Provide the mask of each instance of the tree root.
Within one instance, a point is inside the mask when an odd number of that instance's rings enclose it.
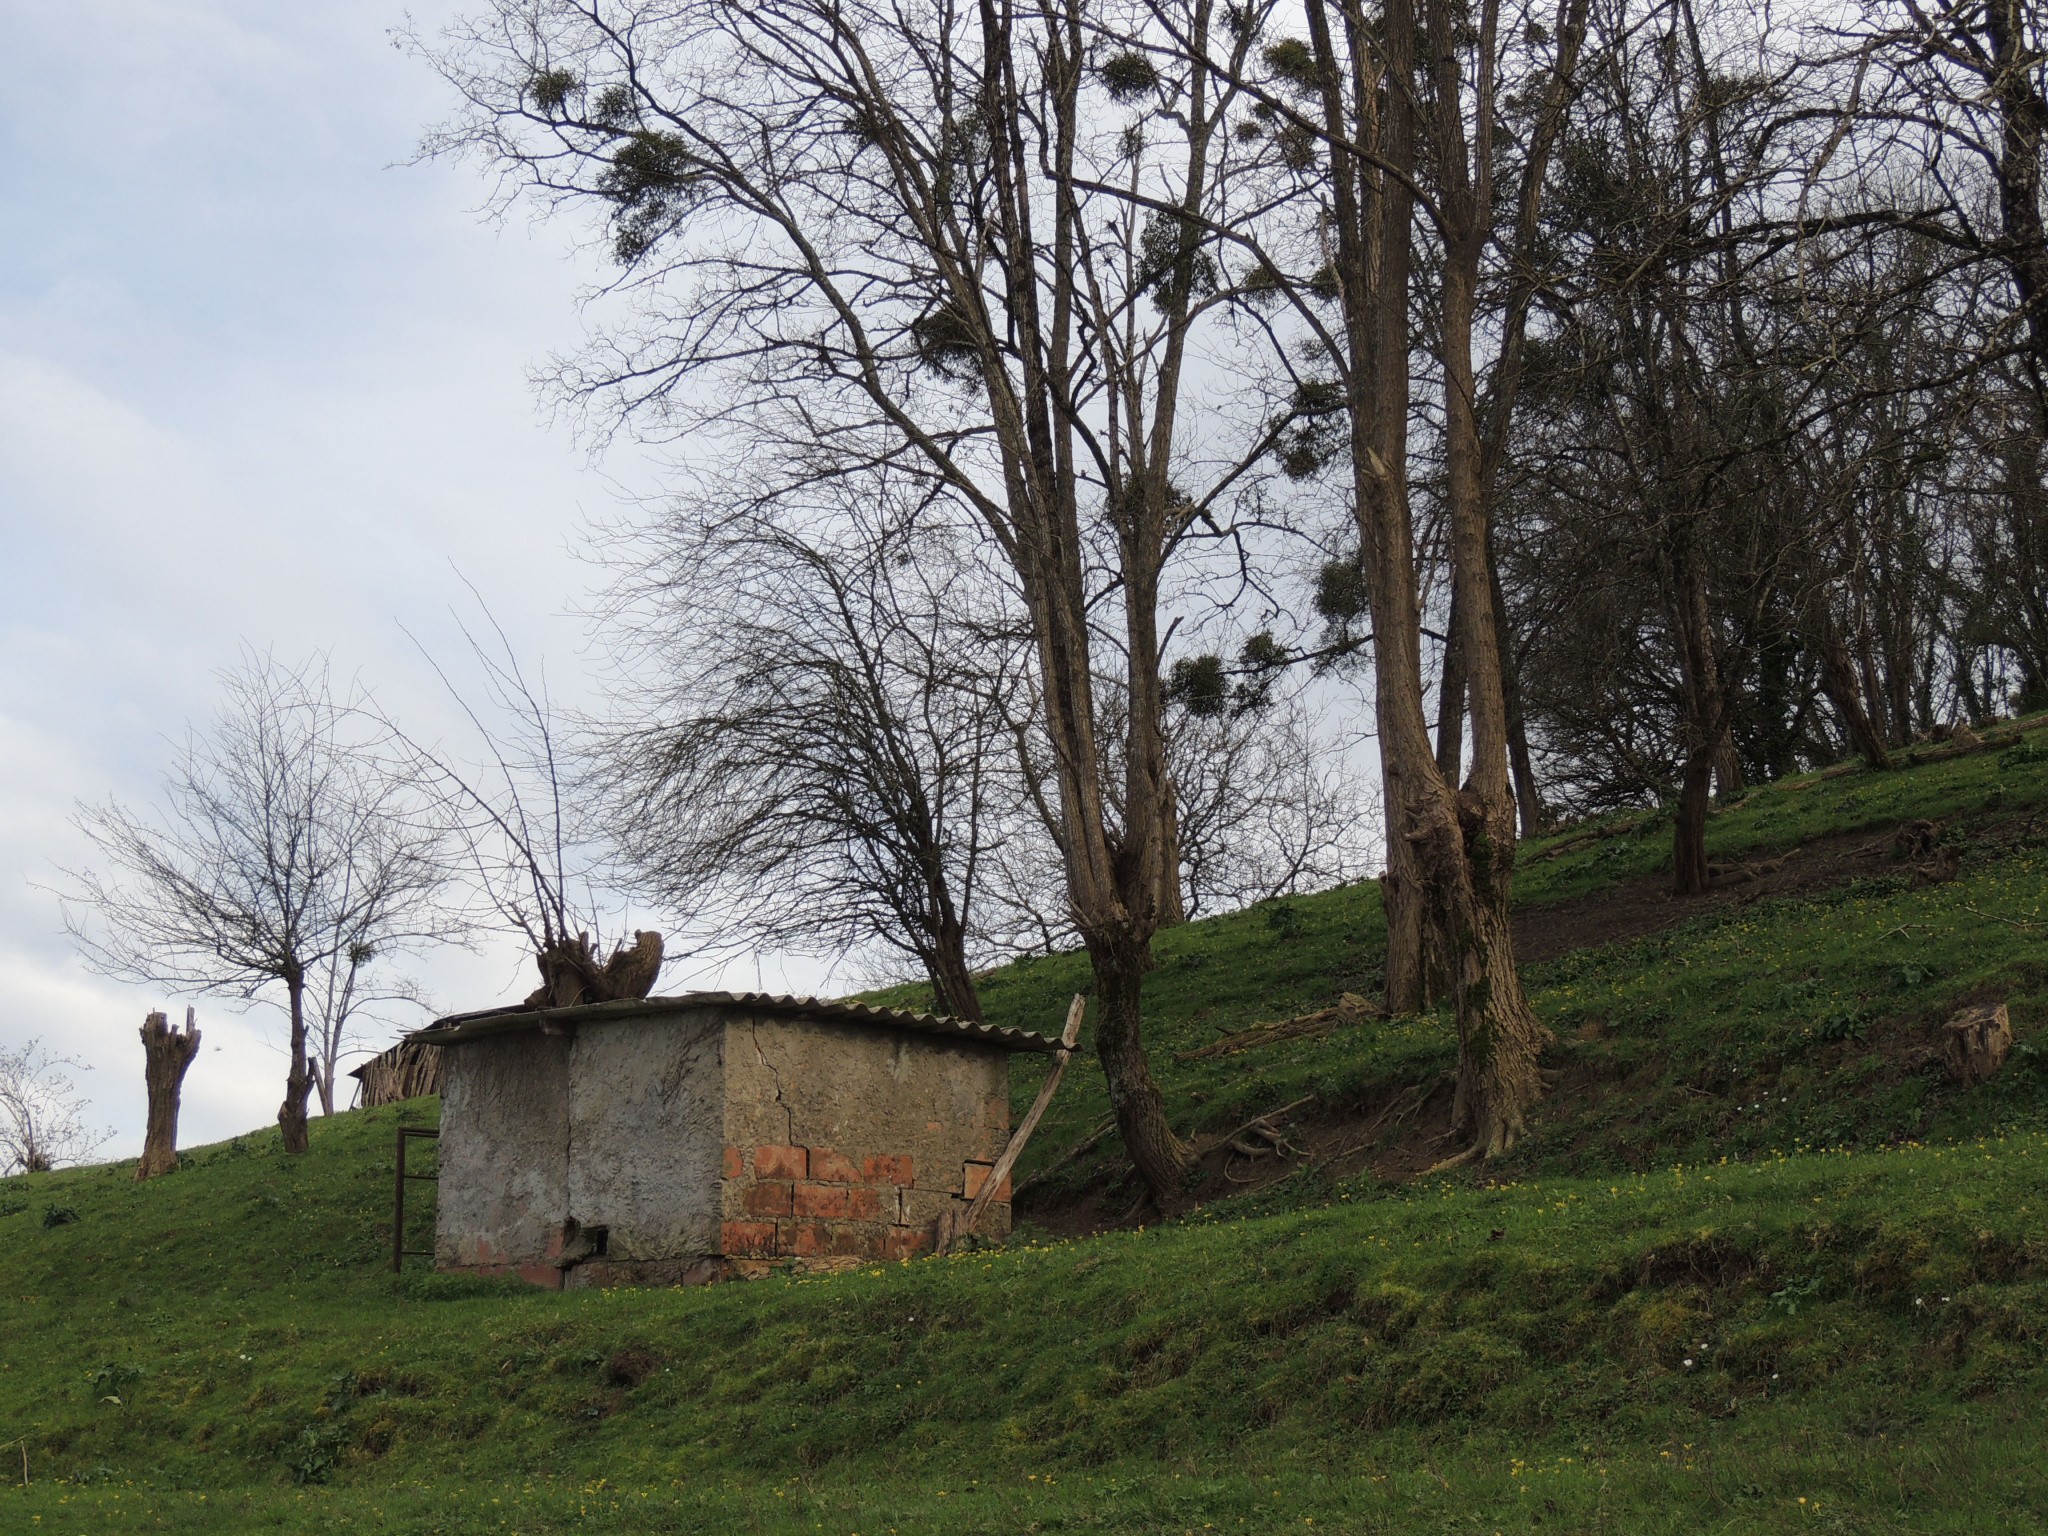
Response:
[[[1274,1123],[1281,1117],[1316,1101],[1318,1095],[1310,1094],[1281,1107],[1263,1112],[1212,1142],[1195,1155],[1200,1156],[1227,1147],[1246,1155],[1264,1155],[1261,1151],[1241,1144],[1241,1139],[1248,1133],[1256,1133],[1273,1142],[1276,1146],[1287,1145]]]
[[[1456,1154],[1439,1162],[1425,1170],[1422,1176],[1427,1177],[1468,1165],[1480,1159],[1483,1154],[1483,1147],[1475,1142]]]

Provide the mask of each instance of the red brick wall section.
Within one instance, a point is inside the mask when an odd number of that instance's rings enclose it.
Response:
[[[916,1170],[911,1155],[882,1153],[854,1157],[833,1148],[765,1145],[750,1149],[727,1147],[723,1156],[729,1218],[721,1226],[721,1245],[725,1258],[739,1260],[785,1259],[808,1265],[833,1265],[857,1261],[906,1259],[930,1247],[931,1233],[909,1222],[907,1191],[916,1186]]]
[[[963,1197],[970,1201],[979,1195],[994,1167],[993,1162],[971,1161],[964,1163],[963,1188]],[[1012,1180],[1007,1174],[994,1197],[996,1202],[1008,1204],[1012,1198]]]
[[[758,1179],[792,1180],[809,1177],[809,1152],[807,1148],[790,1146],[761,1146],[755,1150],[752,1169],[753,1176]]]

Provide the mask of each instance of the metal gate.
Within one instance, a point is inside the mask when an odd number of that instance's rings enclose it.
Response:
[[[433,1248],[406,1248],[405,1237],[406,1185],[410,1182],[438,1182],[438,1172],[420,1173],[407,1171],[407,1151],[409,1139],[422,1138],[438,1140],[440,1133],[436,1128],[400,1126],[396,1134],[396,1147],[391,1269],[400,1272],[406,1256],[432,1256]]]

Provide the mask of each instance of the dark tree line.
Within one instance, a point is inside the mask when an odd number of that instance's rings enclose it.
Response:
[[[1598,31],[1551,202],[1555,265],[1499,525],[1500,563],[1523,642],[1533,744],[1555,802],[1572,810],[1676,798],[1678,888],[1704,885],[1703,822],[1710,795],[1852,753],[1882,767],[1898,747],[1952,722],[2048,705],[2039,652],[2043,458],[2039,15],[2026,6],[1869,7],[1857,29],[1770,34],[1741,10],[1681,6],[1595,12]]]

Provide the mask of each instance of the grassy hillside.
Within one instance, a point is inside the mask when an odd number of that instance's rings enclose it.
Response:
[[[1580,827],[1523,847],[1516,899],[1538,941],[1587,943],[1523,969],[1534,1008],[1558,1038],[1546,1061],[1562,1079],[1508,1170],[1517,1174],[1599,1173],[1786,1150],[1963,1138],[2013,1124],[2043,1125],[2048,1006],[2048,751],[2027,744],[1885,773],[1814,775],[1760,789],[1710,821],[1709,854],[1742,870],[1796,849],[1776,872],[1709,897],[1674,902],[1665,893],[1671,822],[1661,813],[1610,817],[1600,838]],[[1147,991],[1148,1037],[1176,1124],[1212,1136],[1310,1094],[1337,1172],[1424,1166],[1429,1114],[1390,1124],[1367,1146],[1347,1153],[1343,1125],[1362,1125],[1418,1091],[1446,1111],[1455,1040],[1442,1015],[1370,1022],[1318,1037],[1191,1063],[1174,1059],[1229,1032],[1335,1004],[1344,991],[1376,995],[1384,941],[1376,883],[1285,900],[1161,934]],[[2008,999],[2024,1069],[1967,1092],[1949,1085],[1925,1058],[1933,1027],[1964,1002]],[[1060,956],[1007,967],[984,984],[991,1021],[1048,1028],[1088,978],[1083,956]],[[1064,1087],[1022,1167],[1026,1179],[1087,1138],[1109,1111],[1099,1074]],[[1892,832],[1912,819],[1930,819],[1963,860],[1955,882],[1915,888],[1911,865],[1892,856]],[[1113,1138],[1050,1182],[1053,1203],[1107,1187],[1106,1213],[1128,1206]],[[1655,921],[1667,926],[1615,944],[1593,942]],[[881,995],[916,1002],[917,988]]]
[[[1807,852],[1720,899],[1649,909],[1669,824],[1627,817],[1525,849],[1520,895],[1545,959],[1529,971],[1560,1079],[1510,1168],[1404,1180],[1451,1050],[1441,1018],[1351,1021],[1323,1035],[1187,1062],[1174,1053],[1374,987],[1376,890],[1362,886],[1230,916],[1165,935],[1150,997],[1156,1057],[1178,1123],[1202,1135],[1295,1100],[1302,1156],[1261,1160],[1253,1185],[1173,1223],[1081,1239],[1051,1235],[1078,1208],[1115,1215],[1127,1195],[1110,1145],[1063,1165],[1033,1194],[1040,1223],[1006,1248],[834,1276],[689,1291],[554,1293],[385,1269],[393,1125],[432,1119],[431,1101],[317,1122],[310,1155],[284,1159],[270,1131],[195,1152],[178,1176],[137,1187],[125,1165],[0,1181],[0,1477],[0,1528],[45,1531],[793,1532],[1244,1531],[2015,1531],[2041,1528],[2048,1426],[2048,1107],[2041,944],[2048,763],[1997,751],[1919,768],[1773,785],[1715,819],[1716,855],[1750,862],[1804,842]],[[1959,1090],[1925,1059],[1926,1028],[1960,1000],[2009,997],[2021,1050],[2000,1078]],[[1007,1022],[1055,1024],[1082,968],[1070,957],[1015,966],[989,980],[990,1012]],[[1932,817],[1964,855],[1960,879],[1919,889],[1888,853],[1893,826]],[[1105,1110],[1093,1072],[1076,1072],[1031,1153],[1043,1168],[1083,1141]]]

